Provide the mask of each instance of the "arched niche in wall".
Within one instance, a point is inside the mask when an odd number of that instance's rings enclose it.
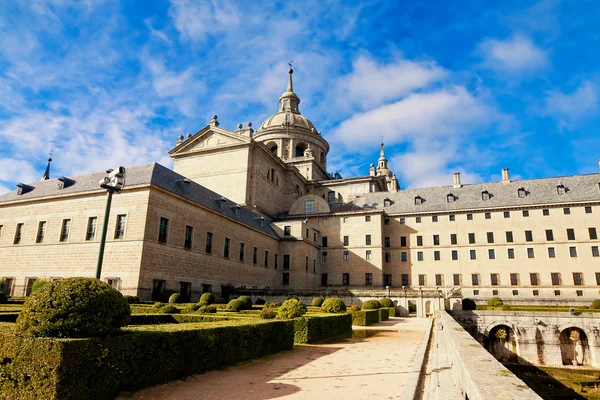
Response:
[[[292,204],[289,211],[289,215],[296,215],[313,214],[330,212],[329,206],[326,200],[319,196],[310,194],[311,195],[306,195],[299,198]]]

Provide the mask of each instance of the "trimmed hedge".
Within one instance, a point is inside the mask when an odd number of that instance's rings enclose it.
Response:
[[[299,318],[294,321],[294,343],[313,343],[336,336],[352,332],[352,316],[349,314],[334,314],[330,315],[306,316]]]
[[[388,308],[380,308],[379,310],[378,308],[379,316],[379,321],[385,321],[389,319],[389,312]]]
[[[68,339],[29,338],[15,336],[10,324],[0,324],[0,360],[11,360],[0,365],[0,392],[3,398],[26,400],[34,399],[93,400],[113,399],[119,391],[131,391],[183,378],[187,376],[219,368],[293,347],[293,321],[264,321],[225,321],[212,324],[189,324],[128,327],[123,334],[104,338]]]
[[[351,313],[352,317],[352,325],[359,326],[367,326],[379,322],[379,310],[362,310],[360,311],[356,311]]]
[[[388,313],[389,317],[395,317],[396,313],[396,308],[394,307],[383,307],[388,309]]]
[[[366,300],[362,305],[361,309],[364,310],[368,310],[377,309],[381,308],[381,305],[378,300]]]

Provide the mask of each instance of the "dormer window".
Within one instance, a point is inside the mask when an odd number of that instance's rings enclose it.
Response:
[[[527,195],[527,191],[523,188],[522,187],[517,190],[518,194],[518,197],[521,198],[525,198]]]
[[[421,205],[423,203],[424,199],[419,196],[416,196],[414,199],[414,204],[417,205]]]
[[[448,193],[450,194],[447,194],[447,203],[451,203],[455,201],[456,199],[456,198],[452,193]]]
[[[559,195],[564,195],[566,192],[566,187],[563,185],[561,184],[556,187],[557,193]]]
[[[481,197],[483,201],[486,201],[490,199],[490,193],[486,190],[485,190],[481,192]]]
[[[384,199],[384,207],[390,207],[392,203],[390,199],[389,198],[385,198],[387,199]]]

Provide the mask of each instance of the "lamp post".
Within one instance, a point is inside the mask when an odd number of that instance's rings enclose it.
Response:
[[[117,192],[118,193],[125,187],[125,168],[121,166],[114,170],[110,169],[106,171],[107,175],[99,181],[100,187],[107,189],[107,199],[105,211],[99,251],[96,270],[96,278],[100,279],[105,247],[108,224],[113,193]]]

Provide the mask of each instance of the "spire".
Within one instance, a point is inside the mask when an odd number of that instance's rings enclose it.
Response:
[[[288,64],[290,67],[288,71],[288,83],[286,92],[282,94],[279,100],[280,105],[279,112],[291,113],[296,114],[300,114],[298,107],[300,100],[298,96],[294,93],[293,88],[293,83],[292,78],[293,70],[291,67],[291,60]]]
[[[390,176],[392,175],[392,173],[388,168],[388,164],[387,166],[388,161],[385,156],[384,149],[383,137],[381,137],[380,148],[380,156],[378,162],[378,174]]]
[[[45,171],[43,177],[42,175],[41,181],[45,180],[49,180],[50,168],[50,164],[52,161],[52,157],[48,158],[48,163]]]
[[[383,141],[381,141],[380,146],[380,156],[379,160],[381,161],[383,160],[387,161],[385,157],[384,150],[384,145]]]
[[[290,67],[288,71],[289,77],[288,76],[288,81],[287,92],[293,92],[293,85],[292,78],[293,70],[291,67],[291,62],[289,63]]]

